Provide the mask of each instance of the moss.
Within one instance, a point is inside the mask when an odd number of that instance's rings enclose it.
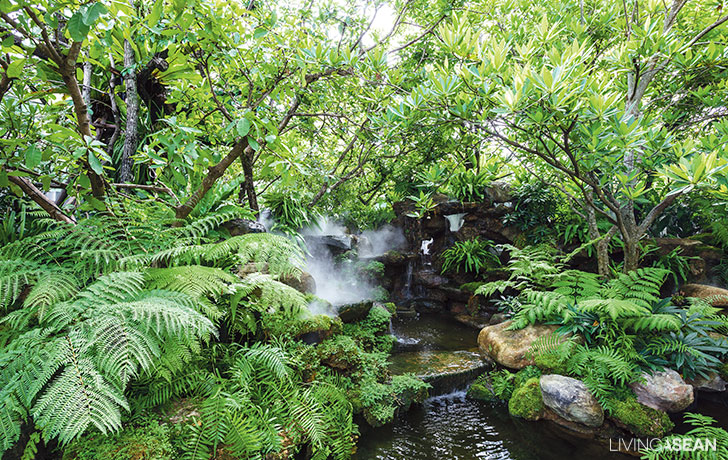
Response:
[[[728,380],[728,361],[727,363],[723,363],[723,364],[719,369],[719,373],[722,378],[726,380]]]
[[[97,432],[92,432],[84,435],[64,449],[63,460],[171,460],[177,457],[176,452],[170,440],[170,431],[168,425],[160,424],[157,420],[148,419],[138,424],[128,426],[118,433],[107,436]]]
[[[534,364],[545,373],[553,374],[568,375],[567,367],[564,359],[560,359],[553,354],[549,353],[550,354],[538,355],[534,357]]]
[[[527,420],[538,420],[544,410],[544,406],[538,378],[535,377],[528,380],[514,391],[509,401],[509,411],[512,416],[523,418]]]
[[[467,397],[474,399],[488,401],[497,401],[501,399],[496,395],[491,384],[487,380],[477,380],[470,385],[467,392]]]
[[[483,282],[469,282],[471,283],[467,283],[460,286],[460,290],[468,292],[472,294],[474,294],[475,290],[476,290],[485,283]]]
[[[674,428],[674,424],[666,413],[661,411],[650,408],[639,403],[633,395],[623,400],[618,400],[614,399],[609,401],[610,411],[610,417],[637,436],[661,437],[667,434]]]

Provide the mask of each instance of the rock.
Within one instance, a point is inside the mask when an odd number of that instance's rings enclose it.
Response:
[[[535,377],[528,380],[520,386],[516,388],[508,403],[509,412],[511,415],[533,421],[538,420],[542,417],[544,410],[544,403],[539,385],[539,379]]]
[[[707,285],[690,283],[682,286],[681,289],[682,294],[687,297],[694,297],[702,299],[709,299],[711,304],[716,307],[728,308],[728,289],[723,289],[718,287]]]
[[[491,182],[486,189],[486,194],[490,200],[494,203],[503,203],[512,201],[513,199],[510,188],[510,184],[503,182],[499,182]]]
[[[656,372],[651,375],[646,373],[641,374],[645,382],[636,382],[629,385],[637,397],[638,402],[654,409],[669,412],[679,412],[685,410],[694,400],[694,394],[693,387],[685,382],[676,371],[669,369],[664,370],[666,371]]]
[[[709,378],[701,377],[697,377],[694,379],[686,381],[696,390],[711,392],[721,392],[725,391],[728,384],[720,375],[716,374],[712,374],[707,377]]]
[[[222,227],[229,231],[231,236],[237,236],[252,233],[262,233],[266,232],[266,228],[262,223],[249,219],[234,219],[222,224]]]
[[[488,318],[486,317],[474,317],[468,314],[463,313],[453,316],[457,321],[468,326],[472,327],[476,329],[482,329],[487,326],[487,322]]]
[[[415,273],[414,277],[415,283],[431,288],[437,288],[445,285],[448,281],[448,279],[440,275],[434,271],[430,269],[424,269],[426,270],[421,270]]]
[[[374,304],[374,302],[370,300],[338,306],[338,315],[344,323],[351,323],[365,318]]]
[[[604,421],[604,412],[598,401],[594,398],[582,381],[572,378],[555,374],[541,376],[539,382],[544,404],[564,419],[593,427],[601,426]]]
[[[316,285],[315,281],[313,277],[310,273],[306,272],[302,272],[298,277],[295,275],[289,275],[281,277],[280,280],[283,283],[305,294],[315,294],[316,290]]]
[[[450,392],[457,388],[462,388],[465,384],[492,367],[492,363],[484,359],[478,352],[462,350],[454,351],[437,350],[425,352],[404,352],[391,355],[389,359],[389,369],[393,376],[411,373],[433,386],[429,394],[433,396]]]
[[[489,356],[503,366],[515,369],[520,369],[533,364],[533,360],[526,356],[533,342],[539,338],[553,333],[559,327],[555,325],[531,325],[519,330],[507,330],[513,321],[506,321],[499,324],[488,326],[482,329],[478,337],[478,342],[481,352]]]
[[[507,315],[503,313],[497,313],[492,315],[489,321],[489,325],[496,325],[502,323],[508,319]]]

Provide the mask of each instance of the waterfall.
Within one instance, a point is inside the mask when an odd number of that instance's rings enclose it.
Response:
[[[422,240],[421,245],[421,250],[422,260],[423,266],[431,266],[430,255],[430,251],[429,247],[433,242],[435,238],[431,238],[428,240]]]
[[[409,260],[407,264],[405,283],[403,291],[403,295],[405,299],[411,299],[412,295],[412,286],[413,274],[414,264],[412,260]]]
[[[467,213],[457,213],[455,214],[446,215],[444,216],[449,223],[449,230],[454,233],[459,231],[462,227],[464,223],[464,218]]]

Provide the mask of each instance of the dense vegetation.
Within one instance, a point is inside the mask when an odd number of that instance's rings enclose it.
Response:
[[[497,302],[515,329],[546,322],[582,340],[552,336],[532,349],[537,366],[519,376],[502,371],[486,376],[498,399],[513,401],[512,413],[529,418],[541,370],[580,377],[609,413],[638,415],[628,385],[644,372],[669,367],[689,379],[726,373],[728,317],[709,300],[662,295],[689,279],[690,259],[678,250],[659,255],[655,236],[690,237],[728,251],[727,9],[724,1],[420,0],[307,2],[186,0],[0,1],[0,407],[0,452],[14,459],[53,454],[68,459],[117,458],[349,458],[355,450],[359,422],[379,426],[427,395],[427,385],[410,375],[391,376],[386,366],[393,339],[387,333],[394,306],[378,305],[352,323],[310,312],[321,299],[291,286],[302,278],[307,249],[299,232],[325,214],[357,230],[378,227],[394,219],[394,202],[409,201],[415,220],[435,214],[443,195],[461,202],[489,203],[491,190],[506,184],[513,201],[501,221],[519,235],[505,246],[478,236],[453,243],[438,256],[442,274],[466,275],[483,284],[474,293]],[[272,232],[237,234],[226,225],[239,219],[262,219],[266,211],[273,216]],[[727,437],[706,418],[694,415],[695,434],[713,430],[723,443]],[[726,258],[709,276],[728,285]]]

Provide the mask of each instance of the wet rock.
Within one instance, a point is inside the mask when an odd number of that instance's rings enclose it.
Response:
[[[485,316],[474,317],[468,314],[457,314],[454,318],[459,322],[468,326],[472,327],[476,329],[481,329],[487,326],[489,317]]]
[[[316,285],[315,281],[313,277],[310,273],[306,272],[302,272],[298,276],[294,274],[284,276],[280,278],[281,282],[305,294],[315,294],[316,290]]]
[[[237,236],[252,233],[262,233],[266,232],[266,228],[262,223],[249,219],[234,219],[222,224],[222,227],[226,229],[230,234],[232,236]]]
[[[344,323],[349,323],[364,319],[367,315],[375,303],[369,299],[365,301],[338,306],[338,315]]]
[[[693,387],[685,382],[679,374],[675,371],[667,368],[665,371],[655,372],[651,375],[646,373],[642,373],[643,382],[636,382],[629,385],[637,397],[638,402],[654,409],[669,412],[679,412],[685,410],[694,400],[694,394]]]
[[[724,289],[717,287],[708,285],[691,283],[682,286],[681,291],[685,297],[694,297],[702,299],[708,299],[713,306],[716,307],[728,308],[728,289]]]
[[[431,395],[444,394],[462,386],[484,372],[491,368],[491,363],[483,358],[478,352],[465,350],[453,351],[428,351],[397,353],[391,356],[389,370],[394,375],[399,375],[407,373],[412,373],[424,381],[432,385]]]
[[[495,325],[500,324],[504,322],[508,319],[507,315],[503,313],[496,313],[491,316],[489,321],[488,324],[491,325]]]
[[[417,272],[414,277],[415,283],[428,287],[433,288],[437,288],[445,285],[448,281],[448,279],[440,275],[436,272],[430,269],[431,270],[422,270]]]
[[[719,375],[714,373],[709,375],[708,377],[697,377],[694,379],[686,381],[697,391],[716,392],[722,392],[726,390],[728,383]]]
[[[442,311],[445,309],[445,305],[444,301],[425,298],[421,298],[413,300],[411,304],[414,309],[418,312],[425,313],[437,313]]]
[[[531,325],[519,330],[507,330],[513,321],[506,321],[499,324],[488,326],[482,329],[478,337],[478,342],[481,352],[489,356],[498,363],[508,368],[519,369],[534,364],[532,358],[526,357],[533,342],[541,337],[552,334],[559,327],[555,325]]]
[[[556,374],[542,375],[539,382],[544,404],[564,419],[592,427],[601,426],[604,420],[604,412],[598,401],[594,398],[582,381],[572,378]]]

